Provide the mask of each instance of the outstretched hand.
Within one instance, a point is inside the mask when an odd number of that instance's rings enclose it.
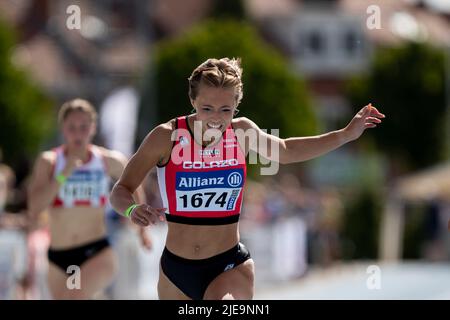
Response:
[[[349,141],[356,140],[361,136],[365,129],[370,128],[374,128],[382,122],[381,118],[385,118],[385,115],[380,112],[370,103],[364,107],[357,113],[344,130],[346,131]]]
[[[154,208],[146,204],[142,204],[133,209],[130,216],[132,222],[140,226],[147,226],[151,224],[155,225],[159,219],[159,221],[164,221],[164,212],[168,209],[164,208]]]

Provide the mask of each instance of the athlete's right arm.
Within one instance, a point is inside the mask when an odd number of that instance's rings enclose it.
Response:
[[[56,153],[52,151],[46,151],[41,154],[37,160],[33,169],[30,183],[27,190],[28,198],[28,214],[32,220],[36,219],[39,214],[49,206],[56,196],[60,188],[61,184],[53,176],[53,169],[56,158]],[[71,156],[66,159],[66,165],[60,173],[66,177],[70,176],[73,170],[82,164],[81,159]]]
[[[28,214],[32,220],[36,219],[38,214],[47,208],[56,196],[60,186],[59,182],[52,177],[52,170],[55,159],[55,153],[50,151],[42,153],[36,161],[32,174],[30,183],[27,190],[28,196]]]
[[[173,130],[171,123],[165,123],[158,126],[148,134],[137,151],[131,158],[125,168],[120,178],[113,188],[111,193],[110,200],[111,204],[116,211],[123,214],[130,206],[134,204],[133,194],[151,169],[170,155],[172,143],[171,136]],[[146,204],[142,204],[133,209],[130,217],[133,222],[144,227],[150,224],[155,224],[158,219],[163,221],[163,214],[166,208],[153,208]]]

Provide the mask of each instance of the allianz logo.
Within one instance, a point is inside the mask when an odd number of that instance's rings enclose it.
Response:
[[[210,177],[206,178],[196,177],[181,177],[178,186],[179,187],[191,188],[203,186],[221,185],[225,185],[225,177]],[[242,177],[240,173],[236,172],[233,172],[228,175],[227,180],[228,185],[232,187],[238,187],[242,182]]]
[[[179,187],[183,187],[190,188],[202,186],[219,185],[223,185],[224,183],[224,177],[218,177],[202,178],[198,177],[190,178],[182,177],[180,180]]]

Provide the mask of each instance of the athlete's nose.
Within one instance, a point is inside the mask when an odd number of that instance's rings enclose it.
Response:
[[[215,122],[220,122],[222,119],[221,114],[221,110],[216,110],[218,111],[214,111],[210,118],[210,121]]]

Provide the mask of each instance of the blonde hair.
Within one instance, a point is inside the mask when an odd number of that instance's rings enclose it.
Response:
[[[84,99],[76,98],[77,99],[70,100],[64,103],[61,107],[58,114],[58,122],[61,126],[70,113],[77,111],[80,111],[86,113],[90,116],[92,122],[97,122],[97,113],[95,109],[91,103]]]
[[[216,87],[230,88],[234,87],[237,89],[236,96],[237,106],[241,102],[243,95],[243,85],[241,77],[242,77],[241,58],[236,58],[231,59],[227,58],[218,59],[212,58],[202,63],[194,70],[189,78],[189,97],[193,100],[195,100],[198,94],[200,83],[203,83],[209,86]]]

